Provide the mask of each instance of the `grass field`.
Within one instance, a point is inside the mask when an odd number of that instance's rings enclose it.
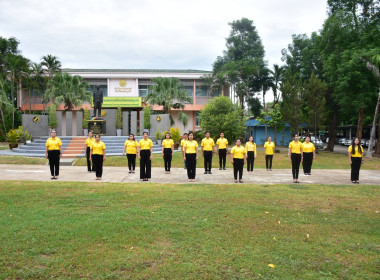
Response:
[[[342,154],[327,152],[320,152],[316,155],[316,159],[313,164],[313,168],[324,169],[350,169],[348,162],[348,156]],[[287,169],[292,168],[286,151],[282,149],[281,153],[275,153],[273,161],[273,169]],[[104,163],[105,166],[128,166],[126,157],[116,156],[108,157]],[[380,158],[372,158],[370,161],[365,158],[365,162],[362,166],[363,169],[380,170]],[[175,167],[183,167],[183,159],[180,152],[176,152],[173,157],[172,166]],[[164,165],[163,159],[161,154],[153,154],[152,167],[163,167]],[[256,157],[255,164],[255,168],[265,168],[265,160],[264,153],[262,152]],[[85,158],[78,158],[74,165],[83,166],[87,165]],[[219,158],[217,155],[213,157],[213,168],[219,168]],[[198,167],[204,167],[203,158],[200,151],[197,166]],[[232,168],[230,157],[228,153],[226,167]],[[139,164],[137,158],[137,165]]]
[[[184,185],[81,183],[0,181],[0,279],[233,279],[380,279],[380,255],[380,186],[357,186],[279,185],[272,186],[244,185]]]

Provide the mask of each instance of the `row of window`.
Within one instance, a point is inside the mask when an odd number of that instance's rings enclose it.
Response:
[[[206,97],[210,96],[209,89],[209,87],[202,85],[200,86],[196,86],[196,91],[195,95],[199,97]],[[150,92],[149,87],[149,85],[139,85],[139,95],[140,97],[144,97]],[[188,95],[191,99],[193,96],[193,86],[184,86],[184,88],[188,93]],[[213,94],[214,98],[216,96],[219,96],[219,92],[215,91]]]

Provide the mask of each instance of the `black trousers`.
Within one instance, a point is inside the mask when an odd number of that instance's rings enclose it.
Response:
[[[244,159],[233,158],[235,159],[233,159],[234,161],[234,165],[233,163],[234,169],[234,179],[237,180],[237,176],[239,172],[239,180],[241,180],[242,179],[244,163]]]
[[[140,179],[151,178],[151,162],[150,157],[151,155],[150,150],[141,150],[140,153],[140,158],[141,156],[140,163]]]
[[[58,176],[59,174],[60,154],[60,150],[50,150],[52,151],[48,151],[48,156],[50,168],[51,174],[51,176]]]
[[[87,147],[86,151],[87,167],[88,171],[95,171],[93,167],[93,163],[91,162],[89,156],[90,158],[90,147]]]
[[[301,154],[297,154],[293,153],[291,155],[292,169],[293,179],[298,179],[299,172],[299,168],[301,160]]]
[[[128,167],[130,171],[135,170],[136,158],[136,154],[127,154],[128,163]]]
[[[272,169],[272,165],[273,155],[266,155],[266,169]]]
[[[95,167],[96,177],[102,177],[103,169],[103,155],[93,154],[92,155],[93,166]]]
[[[225,149],[219,149],[219,162],[220,168],[225,168],[226,164],[226,160],[227,150]]]
[[[196,173],[196,153],[186,153],[186,165],[187,169],[188,179],[195,179]]]
[[[351,181],[358,181],[359,179],[359,173],[362,161],[362,157],[351,157],[352,164],[351,165]]]
[[[170,171],[172,158],[172,149],[170,148],[164,148],[164,157],[165,171]]]
[[[303,167],[304,173],[308,173],[307,174],[311,173],[311,169],[313,161],[313,152],[307,153],[304,152],[303,155]]]
[[[211,151],[205,151],[203,152],[204,154],[204,165],[205,171],[211,171],[212,164],[212,160],[213,152]]]
[[[254,165],[255,155],[253,151],[248,151],[247,154],[247,171],[253,171]]]

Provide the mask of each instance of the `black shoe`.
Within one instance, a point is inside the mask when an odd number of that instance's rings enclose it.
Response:
[[[224,170],[226,170],[225,166],[223,169]]]
[[[208,174],[212,174],[211,170],[210,172],[209,170]]]
[[[221,166],[219,169],[220,170],[222,170]]]
[[[204,174],[208,174],[208,171],[205,171]]]

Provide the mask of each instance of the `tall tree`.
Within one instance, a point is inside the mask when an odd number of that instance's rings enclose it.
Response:
[[[240,105],[244,112],[245,105],[248,99],[254,97],[255,92],[258,92],[262,90],[262,84],[258,84],[253,82],[257,77],[265,66],[264,59],[264,48],[255,26],[253,25],[253,21],[245,18],[240,19],[228,24],[231,26],[230,36],[226,39],[226,45],[227,49],[222,56],[217,57],[217,58],[213,65],[213,75],[218,83],[225,85],[227,84],[231,86],[239,101]]]
[[[47,75],[48,73],[49,81],[53,76],[53,75],[61,71],[62,65],[58,58],[57,57],[50,54],[47,55],[42,57],[42,61],[41,63],[46,69]]]
[[[5,115],[6,115],[13,112],[14,111],[14,107],[9,99],[7,94],[6,91],[6,87],[5,85],[6,81],[2,78],[0,76],[0,115],[2,120],[3,128],[3,134],[4,136],[6,132],[7,134],[7,129],[5,121]]]
[[[271,70],[272,78],[273,79],[272,86],[272,90],[274,97],[274,105],[278,104],[279,101],[281,97],[279,89],[280,89],[281,82],[283,78],[285,66],[279,66],[278,64],[274,64],[273,66],[273,70]]]

